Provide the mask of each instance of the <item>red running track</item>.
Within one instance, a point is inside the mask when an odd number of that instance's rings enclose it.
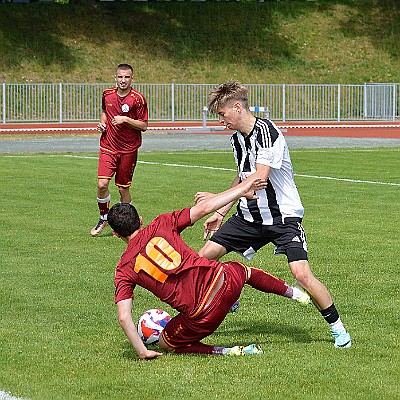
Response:
[[[389,122],[385,121],[358,121],[354,122],[276,122],[277,126],[281,128],[285,135],[290,136],[311,136],[334,137],[367,138],[391,138],[400,139],[400,121]],[[97,134],[96,127],[98,123],[33,123],[27,124],[15,123],[13,124],[0,124],[0,136],[7,135],[14,135],[27,134],[31,135],[40,134]],[[149,123],[148,132],[168,132],[192,134],[230,134],[233,132],[225,129],[216,123],[208,123],[205,129],[200,122],[181,122],[157,122]]]

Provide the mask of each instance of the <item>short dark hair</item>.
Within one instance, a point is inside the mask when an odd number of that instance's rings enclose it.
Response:
[[[127,237],[140,228],[140,221],[138,213],[135,207],[128,203],[117,203],[110,208],[108,215],[108,222],[110,226],[116,233],[122,237]]]
[[[133,70],[132,66],[126,63],[122,63],[118,65],[116,69],[117,71],[120,70],[126,70],[130,69],[133,74]]]

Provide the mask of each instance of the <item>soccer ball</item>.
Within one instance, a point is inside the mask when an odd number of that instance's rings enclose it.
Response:
[[[171,318],[169,314],[165,311],[160,309],[150,309],[143,314],[139,319],[137,328],[139,335],[144,343],[148,345],[157,343],[159,341],[159,337],[164,328]]]

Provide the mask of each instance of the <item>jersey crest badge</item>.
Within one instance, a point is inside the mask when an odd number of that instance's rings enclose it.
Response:
[[[129,112],[129,105],[127,104],[123,104],[122,107],[122,112],[126,112],[125,113]]]

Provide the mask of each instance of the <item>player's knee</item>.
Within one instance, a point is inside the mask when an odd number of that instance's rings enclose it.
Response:
[[[202,257],[208,258],[207,256],[207,252],[204,247],[203,248],[199,250],[198,254]]]
[[[132,199],[130,193],[129,188],[124,188],[118,187],[120,198],[120,202],[123,203],[131,203]]]
[[[224,247],[210,241],[206,243],[206,244],[198,253],[200,256],[206,258],[210,260],[219,260],[222,256],[226,254],[226,250]]]
[[[312,285],[312,281],[315,279],[310,269],[308,262],[306,260],[302,260],[300,261],[296,261],[289,264],[293,275],[298,283],[304,288],[306,289]]]
[[[98,189],[100,193],[103,193],[108,191],[109,180],[99,180],[98,183]]]

